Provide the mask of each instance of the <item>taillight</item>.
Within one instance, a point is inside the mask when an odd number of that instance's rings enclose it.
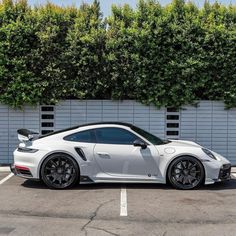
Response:
[[[19,170],[22,170],[29,171],[29,168],[22,166],[15,165],[15,168]]]

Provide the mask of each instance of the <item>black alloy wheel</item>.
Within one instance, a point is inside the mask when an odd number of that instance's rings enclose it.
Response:
[[[58,153],[59,154],[53,154],[46,159],[43,163],[41,170],[41,175],[42,179],[47,186],[51,188],[59,189],[63,189],[71,187],[78,181],[79,175],[79,170],[78,166],[76,162],[73,158],[68,155],[61,153],[62,154]]]
[[[170,182],[175,188],[180,189],[188,190],[189,189],[193,189],[199,187],[202,183],[204,179],[204,168],[200,161],[193,157],[189,156],[183,156],[174,160],[171,164],[168,170],[168,178]]]

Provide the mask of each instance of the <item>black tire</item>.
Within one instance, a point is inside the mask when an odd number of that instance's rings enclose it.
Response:
[[[197,159],[193,157],[189,156],[181,156],[183,157],[176,158],[170,165],[168,169],[168,179],[172,186],[178,189],[188,190],[196,188],[200,186],[203,182],[205,175],[204,168],[201,162]]]
[[[70,156],[66,154],[60,153],[56,153],[58,154],[53,154],[47,158],[45,160],[42,165],[41,170],[41,177],[43,181],[49,188],[58,189],[64,189],[72,187],[74,184],[78,182],[79,177],[80,173],[79,172],[79,168],[75,160]]]

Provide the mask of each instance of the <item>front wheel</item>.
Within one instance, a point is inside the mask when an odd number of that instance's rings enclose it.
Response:
[[[78,181],[79,175],[79,170],[78,166],[76,162],[73,158],[68,155],[61,153],[57,153],[59,154],[53,154],[46,159],[43,163],[41,170],[41,175],[42,179],[47,186],[51,188],[59,189],[63,189],[71,187]]]
[[[189,156],[184,156],[176,159],[171,163],[168,169],[168,178],[170,182],[174,187],[178,189],[182,189],[186,190],[193,189],[200,186],[202,183],[204,179],[204,168],[200,161],[193,157]]]

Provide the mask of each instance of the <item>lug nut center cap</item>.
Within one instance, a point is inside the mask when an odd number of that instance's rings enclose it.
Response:
[[[62,168],[58,168],[57,171],[58,174],[62,174],[63,173],[63,169]]]
[[[188,175],[189,174],[189,170],[185,169],[184,172],[185,175]]]

